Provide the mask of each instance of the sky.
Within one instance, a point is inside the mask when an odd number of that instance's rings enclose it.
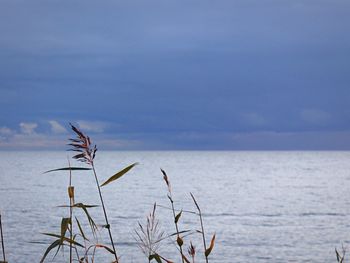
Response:
[[[79,127],[93,139],[100,149],[111,150],[350,150],[350,1],[344,0],[116,0],[83,1],[49,0],[0,0],[0,150],[65,149],[67,138],[74,136],[69,127],[70,122]]]

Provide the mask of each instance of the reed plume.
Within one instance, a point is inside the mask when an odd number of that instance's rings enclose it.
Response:
[[[344,263],[345,258],[346,250],[342,244],[342,249],[340,253],[335,247],[335,251],[337,260],[338,263]]]
[[[189,246],[187,251],[189,255],[190,255],[192,259],[192,263],[196,262],[195,261],[195,259],[194,261],[196,252],[195,246],[193,246],[192,242],[190,242],[190,246]]]
[[[106,224],[105,227],[108,231],[116,263],[119,263],[118,258],[111,231],[105,206],[101,191],[101,190],[94,164],[94,159],[96,155],[97,150],[97,146],[92,144],[90,138],[77,128],[74,125],[70,124],[72,129],[75,133],[77,137],[73,139],[68,139],[72,142],[68,144],[73,147],[69,150],[79,153],[72,157],[77,160],[85,163],[91,166],[95,179],[103,211]]]
[[[147,258],[150,263],[152,256],[155,257],[160,254],[158,252],[160,246],[160,242],[164,239],[164,232],[160,228],[159,220],[156,217],[156,203],[155,203],[152,211],[147,217],[146,224],[144,227],[139,221],[139,229],[135,229],[136,236],[137,236],[136,240],[140,248]]]

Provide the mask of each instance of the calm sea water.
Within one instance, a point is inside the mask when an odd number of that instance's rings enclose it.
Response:
[[[133,232],[139,221],[143,223],[154,202],[163,206],[169,206],[166,194],[166,189],[159,167],[165,169],[169,175],[174,193],[175,204],[178,209],[195,210],[188,192],[194,193],[204,213],[204,221],[208,238],[215,232],[217,236],[217,242],[211,256],[213,262],[223,263],[242,262],[335,262],[334,247],[349,246],[350,238],[350,152],[98,152],[96,166],[101,182],[120,169],[134,162],[140,162],[139,166],[119,180],[103,188],[103,192],[119,254],[123,262],[148,262],[136,245]],[[67,193],[68,176],[66,172],[47,174],[41,172],[51,169],[67,166],[67,152],[0,152],[0,208],[2,212],[6,247],[9,262],[19,263],[38,262],[45,251],[45,245],[30,242],[51,241],[40,232],[59,232],[60,218],[68,215],[67,209],[56,207],[67,203]],[[88,204],[100,204],[94,180],[90,173],[73,173],[73,183],[76,189],[76,201]],[[174,232],[170,211],[164,208],[158,208],[157,213],[163,228],[169,234]],[[190,214],[183,214],[179,224],[181,229],[198,229],[198,218]],[[161,248],[164,254],[179,263],[174,244],[167,242]],[[100,206],[90,210],[98,223],[104,224]],[[192,240],[200,250],[200,240],[198,236],[185,237],[185,242]],[[111,262],[110,257],[100,251],[100,262]],[[99,239],[108,242],[106,234],[102,230]],[[55,262],[65,262],[63,255],[59,253]],[[196,262],[204,262],[200,257]],[[68,255],[67,248],[64,256]]]

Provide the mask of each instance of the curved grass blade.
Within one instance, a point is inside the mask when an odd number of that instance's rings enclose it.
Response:
[[[103,248],[109,252],[114,255],[115,254],[113,250],[105,245],[101,244],[96,244],[95,247],[99,248]]]
[[[158,254],[157,254],[159,257],[167,263],[174,263],[174,262],[169,260]]]
[[[84,233],[80,223],[78,219],[76,218],[78,217],[75,217],[79,230],[84,240],[89,241],[88,238],[87,239]]]
[[[90,205],[79,203],[77,203],[72,206],[75,207],[82,208],[80,207],[90,208],[99,207],[99,205]]]
[[[190,230],[185,230],[177,232],[176,232],[166,236],[157,241],[158,242],[163,241],[161,240],[167,239],[171,237],[176,236],[180,234],[187,233],[186,235],[183,235],[183,237],[193,234],[194,232]]]
[[[58,171],[83,171],[92,170],[91,168],[77,167],[63,167],[65,168],[61,168],[49,170],[44,172],[44,174],[47,173]]]
[[[48,247],[43,256],[41,260],[40,259],[40,263],[43,263],[45,259],[51,250],[56,247],[60,245],[60,239],[59,239],[57,240],[56,240]]]
[[[60,241],[56,252],[54,256],[54,258],[55,258],[61,248],[61,247],[63,244],[66,237],[65,236],[67,229],[68,231],[68,226],[70,223],[70,218],[62,218],[61,223],[61,234],[60,236],[53,234],[51,235],[56,235],[54,236],[59,237],[59,241]]]
[[[61,225],[61,241],[62,243],[65,236],[66,232],[68,229],[68,227],[70,223],[70,218],[62,218]]]
[[[162,263],[160,256],[157,254],[153,254],[149,256],[149,260],[152,261],[150,260],[154,259],[158,262],[156,263]]]
[[[99,205],[85,205],[84,203],[85,208],[90,208],[99,207]],[[81,208],[83,204],[81,203],[77,203],[72,206],[73,207]],[[71,206],[68,205],[62,205],[58,206],[55,206],[61,208],[66,208]]]
[[[182,257],[186,263],[191,263],[186,257],[186,256],[182,254]]]
[[[182,210],[176,215],[175,219],[175,223],[179,223],[178,222],[182,214]]]
[[[209,248],[207,248],[205,252],[205,256],[208,257],[212,250],[214,246],[216,235],[217,234],[214,234],[211,240],[211,242]]]
[[[64,237],[63,240],[64,241],[68,242],[80,247],[84,247],[83,245],[75,241],[70,239],[71,238]],[[43,235],[52,236],[50,237],[55,237],[60,238],[57,240],[61,242],[59,243],[62,244],[60,239],[61,237],[61,235],[50,233],[42,233]]]
[[[139,164],[137,163],[133,163],[122,170],[118,172],[114,175],[112,176],[106,181],[102,184],[101,183],[101,187],[106,185],[120,178],[121,177],[129,171],[135,166]]]
[[[75,203],[73,207],[81,208],[84,212],[85,213],[91,228],[92,232],[94,236],[96,235],[97,227],[97,226],[92,218],[88,212],[87,208],[90,207],[96,207],[94,206],[87,206],[82,203],[77,203],[76,205]]]

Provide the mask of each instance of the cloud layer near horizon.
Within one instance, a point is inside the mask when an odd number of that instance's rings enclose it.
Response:
[[[0,129],[0,149],[15,148],[57,148],[68,134],[68,122],[72,121],[88,132],[107,142],[105,147],[120,149],[350,149],[348,134],[350,130],[350,36],[347,31],[350,20],[350,2],[342,0],[325,0],[295,1],[265,0],[180,1],[166,2],[157,0],[145,1],[48,1],[36,0],[32,1],[6,0],[0,3]]]

